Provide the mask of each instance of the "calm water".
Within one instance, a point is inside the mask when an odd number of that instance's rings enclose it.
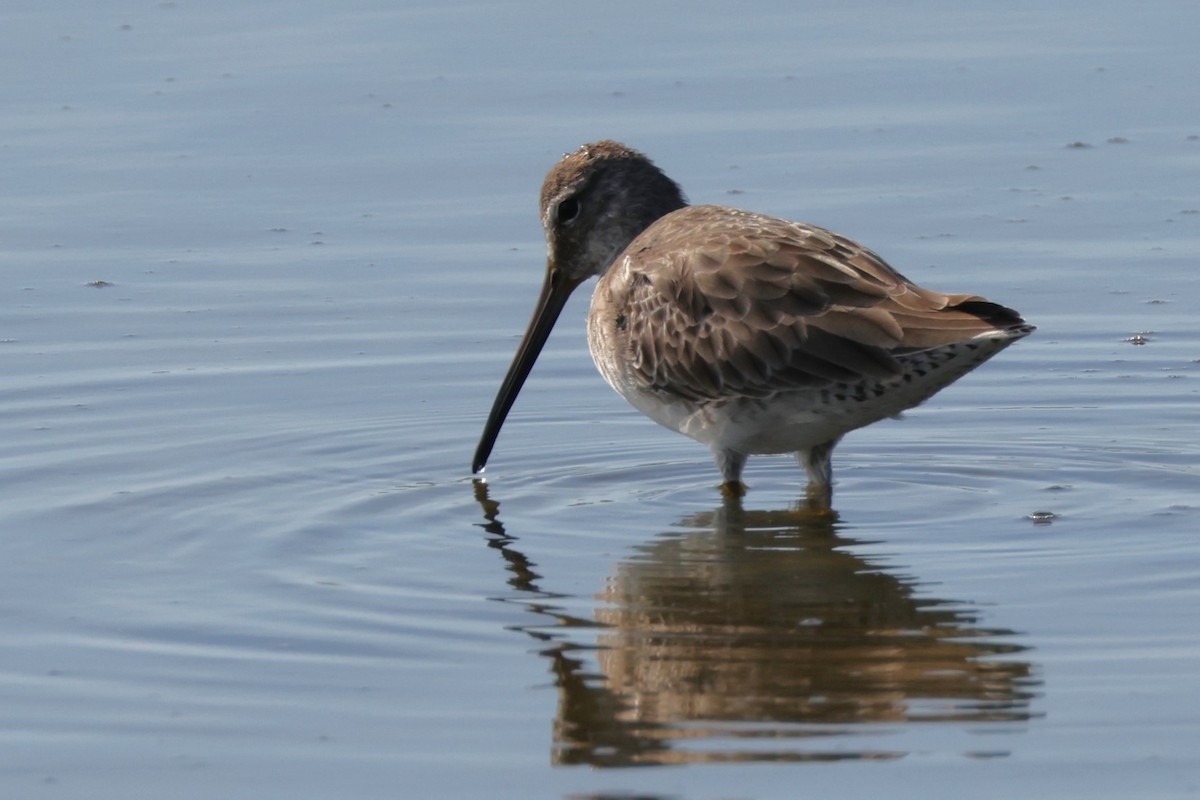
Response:
[[[0,96],[0,542],[0,792],[6,797],[803,797],[1176,797],[1200,792],[1200,413],[1200,138],[1194,38],[1200,6],[1018,3],[980,11],[940,2],[805,9],[779,2],[731,18],[727,4],[698,4],[685,16],[631,3],[581,17],[562,4],[220,3],[14,5],[0,12],[0,60],[12,80]],[[643,420],[602,384],[585,352],[582,296],[573,301],[499,440],[484,484],[467,467],[487,409],[531,308],[544,257],[535,199],[542,175],[564,150],[609,135],[646,151],[699,202],[726,202],[822,224],[867,242],[913,279],[942,290],[978,292],[1021,309],[1040,331],[902,420],[853,434],[838,448],[835,521],[795,513],[803,477],[787,457],[751,460],[743,502],[722,502],[706,449]]]

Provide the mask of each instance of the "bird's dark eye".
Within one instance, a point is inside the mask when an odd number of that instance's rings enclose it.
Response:
[[[556,222],[559,224],[565,224],[574,220],[578,215],[580,208],[579,201],[572,196],[561,201],[558,205],[556,211]]]

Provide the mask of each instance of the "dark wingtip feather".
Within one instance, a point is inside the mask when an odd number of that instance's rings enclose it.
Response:
[[[1028,325],[1020,314],[1015,310],[1002,305],[978,298],[972,298],[949,307],[947,310],[959,311],[974,316],[999,329],[1010,329],[1027,328],[1029,333],[1035,329],[1032,325]]]

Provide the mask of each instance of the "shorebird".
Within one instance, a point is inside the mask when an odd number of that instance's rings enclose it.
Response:
[[[587,322],[589,348],[599,372],[620,395],[654,421],[710,446],[728,494],[741,495],[744,462],[752,454],[794,453],[807,473],[809,506],[828,510],[832,495],[831,452],[844,434],[915,406],[1034,329],[1017,312],[977,296],[930,291],[911,282],[867,248],[824,228],[719,205],[688,205],[679,186],[639,151],[606,139],[568,153],[549,171],[540,191],[540,210],[549,252],[546,276],[527,330],[496,397],[474,457],[473,472],[483,470],[504,421],[570,294],[590,277],[599,276]]]

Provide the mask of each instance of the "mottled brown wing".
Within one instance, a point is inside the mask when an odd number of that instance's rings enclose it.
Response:
[[[659,220],[633,241],[618,264],[620,296],[611,297],[627,336],[627,356],[634,375],[648,388],[693,400],[767,396],[781,390],[896,376],[900,371],[898,354],[961,341],[997,327],[996,314],[1009,311],[976,297],[939,294],[914,286],[869,250],[824,229],[718,206],[684,208]]]

